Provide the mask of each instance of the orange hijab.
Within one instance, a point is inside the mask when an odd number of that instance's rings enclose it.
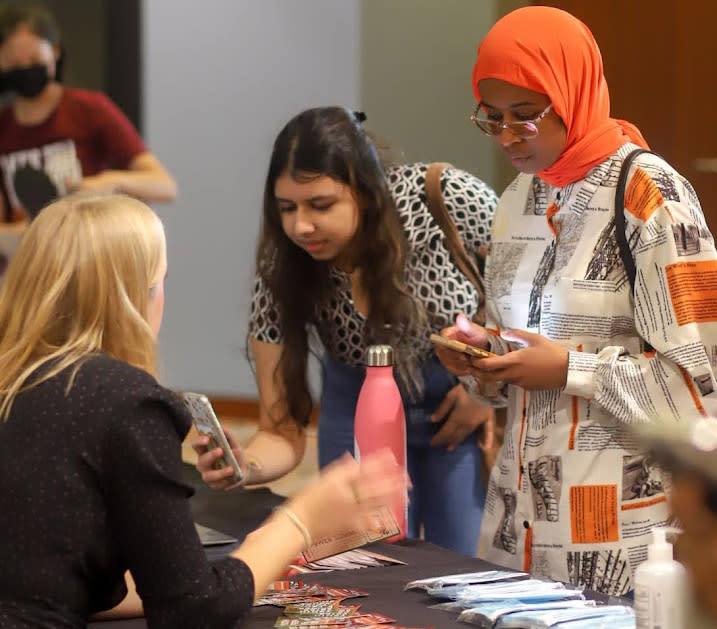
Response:
[[[479,81],[486,78],[498,79],[548,96],[567,129],[566,143],[557,161],[537,175],[551,185],[561,187],[583,178],[592,167],[604,160],[626,142],[631,141],[645,148],[649,148],[637,127],[625,121],[610,118],[610,106],[608,88],[604,75],[600,51],[592,34],[585,24],[567,12],[555,8],[542,6],[530,6],[515,10],[498,21],[479,44],[477,60],[472,73],[473,90],[477,100],[481,100],[478,85]]]

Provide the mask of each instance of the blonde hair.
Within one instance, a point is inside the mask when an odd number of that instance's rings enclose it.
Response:
[[[147,320],[150,287],[160,279],[158,275],[166,265],[165,237],[161,222],[149,207],[134,198],[118,195],[99,196],[80,193],[66,197],[47,206],[31,224],[10,264],[0,291],[0,418],[6,420],[16,395],[46,380],[74,364],[75,368],[68,385],[68,390],[83,359],[93,354],[103,353],[155,374],[156,366],[156,338]],[[50,364],[37,378],[29,378],[38,368]]]

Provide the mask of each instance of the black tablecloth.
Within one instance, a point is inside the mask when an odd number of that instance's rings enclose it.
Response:
[[[482,560],[465,556],[419,540],[405,540],[396,544],[377,542],[367,547],[406,563],[401,565],[296,576],[303,581],[339,587],[353,587],[369,592],[369,597],[352,599],[344,604],[361,604],[361,610],[379,612],[396,619],[397,623],[412,626],[431,626],[437,629],[464,628],[468,625],[456,622],[457,614],[429,609],[429,605],[438,602],[421,592],[403,590],[404,585],[411,580],[447,574],[493,569],[498,567]],[[227,492],[214,492],[202,484],[193,468],[186,466],[186,480],[197,486],[197,494],[190,500],[196,521],[241,539],[258,525],[283,498],[274,494],[265,488]],[[243,626],[247,629],[270,629],[281,612],[280,608],[263,606],[254,608],[250,620]],[[90,627],[97,629],[139,629],[146,626],[143,619],[91,623]],[[224,557],[237,545],[226,545],[206,549],[209,559]],[[607,597],[594,593],[590,598],[607,602]],[[624,602],[612,598],[610,602]]]
[[[354,587],[368,592],[370,596],[346,601],[342,604],[360,604],[362,610],[382,613],[396,619],[397,624],[413,626],[432,626],[439,629],[467,626],[456,622],[457,614],[429,609],[429,605],[438,602],[421,592],[412,591],[404,592],[403,587],[408,581],[425,577],[495,568],[493,564],[461,555],[419,540],[406,540],[396,544],[377,543],[367,546],[372,550],[405,562],[406,565],[390,566],[295,576],[303,581],[341,587]],[[250,619],[242,626],[247,629],[270,629],[281,612],[280,608],[269,606],[255,607]],[[105,629],[138,629],[146,626],[142,619],[94,623],[89,626]]]
[[[396,619],[396,624],[444,629],[458,627],[467,628],[466,624],[456,622],[457,614],[431,609],[430,605],[440,602],[419,591],[403,591],[404,585],[411,580],[447,574],[493,569],[494,565],[481,560],[467,557],[420,540],[406,540],[396,544],[376,543],[367,547],[382,554],[404,561],[406,565],[367,568],[299,576],[295,577],[305,581],[340,587],[353,587],[369,592],[369,597],[346,600],[343,604],[360,604],[362,611],[379,612]],[[275,619],[279,614],[278,608],[262,607],[254,609],[251,619],[245,626],[252,629],[263,629],[272,627]]]

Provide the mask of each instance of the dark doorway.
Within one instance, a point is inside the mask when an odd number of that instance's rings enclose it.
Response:
[[[717,79],[717,40],[715,28],[717,21],[717,3],[694,0],[603,0],[596,2],[581,0],[556,0],[534,3],[555,6],[568,11],[586,23],[593,32],[602,52],[606,78],[610,89],[612,116],[629,120],[639,126],[649,144],[691,182],[696,190],[712,234],[717,233],[717,121],[714,108]]]

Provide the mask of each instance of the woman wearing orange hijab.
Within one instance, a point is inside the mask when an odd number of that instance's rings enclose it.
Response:
[[[610,118],[608,93],[598,46],[587,27],[567,12],[537,5],[516,10],[498,21],[480,44],[472,78],[478,104],[471,120],[504,150],[519,173],[500,199],[493,226],[492,244],[486,268],[487,322],[485,329],[461,319],[443,334],[493,350],[499,357],[474,360],[442,349],[440,358],[452,372],[503,385],[508,399],[508,421],[501,456],[492,473],[480,535],[479,555],[493,562],[613,594],[632,591],[632,571],[645,556],[650,527],[664,522],[668,516],[663,479],[659,471],[634,443],[627,425],[638,422],[691,422],[700,416],[717,415],[717,398],[714,368],[717,358],[717,265],[714,245],[692,186],[662,159],[650,153],[640,155],[627,170],[624,227],[636,273],[634,294],[616,243],[615,211],[616,185],[626,155],[647,144],[633,125]]]

